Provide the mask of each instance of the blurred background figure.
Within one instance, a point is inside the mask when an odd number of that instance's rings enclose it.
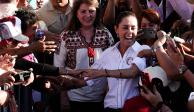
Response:
[[[0,0],[0,19],[4,18],[5,17],[12,16],[14,14],[17,9],[18,0],[17,1],[15,0],[7,0],[9,1],[4,0]]]
[[[194,0],[188,0],[186,1],[192,4],[194,4]]]

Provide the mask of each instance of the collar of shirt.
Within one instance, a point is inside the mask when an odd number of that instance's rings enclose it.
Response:
[[[135,43],[127,49],[127,50],[131,49],[135,51],[139,51],[143,49],[142,48],[140,44],[136,41],[135,42]],[[118,49],[118,45],[120,44],[120,41],[116,43],[112,48],[112,50],[117,49]]]

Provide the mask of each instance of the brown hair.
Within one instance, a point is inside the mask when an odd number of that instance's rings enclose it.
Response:
[[[100,19],[99,4],[98,0],[78,0],[76,1],[75,1],[73,6],[72,13],[72,17],[68,25],[67,26],[66,30],[70,30],[74,31],[78,30],[81,26],[81,24],[77,17],[77,12],[79,9],[82,3],[83,5],[84,3],[90,5],[94,5],[96,8],[96,17],[94,23],[94,27],[100,27],[101,25],[100,20],[102,19]]]
[[[128,16],[132,16],[136,18],[137,19],[136,15],[134,15],[136,14],[130,11],[123,11],[125,12],[121,12],[116,19],[115,25],[118,27],[118,26],[122,20],[124,18]]]
[[[161,23],[160,21],[160,17],[158,13],[159,12],[154,11],[156,10],[150,9],[147,9],[143,10],[142,14],[142,18],[140,19],[145,18],[152,23],[157,24],[159,27]]]

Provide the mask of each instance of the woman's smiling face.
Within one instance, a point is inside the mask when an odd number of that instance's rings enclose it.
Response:
[[[79,20],[82,26],[88,26],[86,27],[90,26],[93,26],[94,22],[96,18],[96,7],[95,6],[83,3],[84,4],[81,4],[77,12],[77,17]]]
[[[121,44],[124,43],[126,45],[127,45],[131,46],[135,41],[135,39],[137,35],[138,26],[137,19],[136,17],[129,15],[131,16],[127,16],[123,18],[122,19],[118,25],[116,27],[115,25],[115,30],[120,40]]]

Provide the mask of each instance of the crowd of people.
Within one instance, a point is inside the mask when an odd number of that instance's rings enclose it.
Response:
[[[99,112],[194,112],[194,73],[193,69],[194,61],[194,5],[192,0],[0,0],[0,112]]]

